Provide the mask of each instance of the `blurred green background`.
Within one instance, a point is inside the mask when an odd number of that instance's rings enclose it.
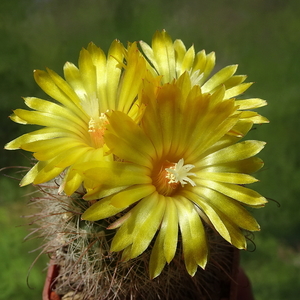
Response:
[[[102,47],[106,51],[113,39],[118,38],[124,43],[141,39],[149,43],[155,30],[164,28],[175,38],[181,38],[187,46],[194,44],[197,50],[215,51],[217,56],[217,69],[229,64],[239,63],[238,74],[248,74],[248,81],[256,82],[247,93],[246,97],[259,97],[267,100],[269,105],[259,111],[270,119],[270,124],[256,127],[250,134],[250,138],[267,141],[267,146],[260,156],[265,162],[265,168],[256,175],[261,181],[253,187],[264,195],[279,202],[281,207],[271,200],[266,208],[253,211],[263,230],[255,235],[256,251],[242,253],[242,263],[252,282],[256,300],[266,300],[299,299],[300,289],[300,171],[299,140],[300,116],[299,76],[300,60],[300,0],[217,0],[213,1],[145,0],[126,1],[112,0],[0,0],[0,97],[1,143],[3,149],[4,144],[24,132],[29,131],[29,127],[17,125],[8,119],[12,109],[24,106],[21,96],[32,96],[45,97],[33,80],[32,70],[48,67],[62,74],[62,66],[67,61],[77,63],[79,51],[91,41]],[[0,175],[0,222],[1,226],[0,245],[0,299],[24,300],[41,298],[41,292],[45,276],[46,257],[40,259],[30,272],[29,283],[33,289],[28,289],[26,281],[27,272],[37,253],[27,253],[39,245],[40,241],[22,241],[28,233],[28,226],[19,226],[29,222],[19,217],[32,213],[27,204],[31,188],[18,188],[18,181],[3,176],[4,173],[13,175],[15,171],[9,169]],[[29,156],[19,151],[7,151],[1,150],[0,166],[29,165]]]

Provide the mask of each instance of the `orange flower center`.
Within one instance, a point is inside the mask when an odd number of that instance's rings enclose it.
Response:
[[[102,114],[98,117],[96,118],[91,118],[89,122],[89,127],[88,131],[90,135],[91,139],[92,145],[94,148],[99,148],[103,147],[104,143],[104,139],[103,136],[105,132],[106,128],[106,125],[109,123],[105,114],[104,113],[100,113]]]
[[[154,172],[153,179],[153,184],[156,186],[157,192],[165,196],[170,196],[177,192],[179,188],[184,187],[184,185],[188,183],[193,186],[196,185],[194,181],[189,178],[189,176],[196,176],[196,174],[188,172],[195,166],[191,165],[184,165],[184,160],[180,159],[177,163],[166,161],[162,163],[160,168]]]
[[[169,175],[170,177],[170,173],[165,169],[175,167],[175,163],[172,163],[167,161],[162,164],[160,169],[159,170],[153,177],[153,183],[155,186],[157,190],[157,192],[163,195],[168,196],[172,195],[177,189],[179,185],[178,183],[174,182],[170,182]]]

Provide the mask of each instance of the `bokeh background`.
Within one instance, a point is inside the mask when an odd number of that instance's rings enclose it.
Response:
[[[272,123],[257,127],[250,134],[250,138],[267,141],[267,146],[260,156],[265,162],[265,168],[256,175],[261,181],[253,187],[268,198],[276,200],[280,205],[271,200],[265,208],[253,211],[263,230],[255,235],[256,250],[250,245],[249,251],[242,252],[242,264],[251,280],[256,300],[299,299],[300,289],[300,161],[299,153],[300,145],[299,131],[300,121],[299,71],[300,67],[300,0],[216,0],[212,1],[196,0],[189,1],[173,0],[26,0],[0,0],[0,136],[1,146],[31,128],[15,124],[8,119],[12,109],[24,106],[21,96],[46,97],[33,80],[32,70],[48,67],[62,75],[62,66],[67,61],[77,63],[79,51],[91,41],[102,47],[106,51],[113,39],[118,38],[124,43],[141,39],[149,43],[155,30],[166,29],[174,39],[181,38],[187,46],[194,44],[197,51],[204,49],[208,52],[215,51],[217,56],[217,69],[230,64],[239,63],[238,74],[248,74],[248,81],[256,82],[247,92],[246,97],[259,97],[267,100],[269,104],[259,112],[268,117]],[[22,241],[29,231],[28,220],[19,217],[33,213],[27,205],[32,191],[28,188],[19,188],[17,181],[2,174],[14,175],[15,170],[5,170],[0,173],[0,299],[22,300],[41,299],[47,257],[42,257],[31,270],[29,278],[29,288],[26,281],[27,273],[31,264],[40,251],[28,253],[40,245],[41,241],[36,240]],[[18,151],[1,151],[0,167],[30,164],[29,155]]]

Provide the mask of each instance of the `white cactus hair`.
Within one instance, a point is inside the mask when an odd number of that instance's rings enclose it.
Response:
[[[41,249],[41,254],[46,253],[51,257],[51,263],[59,267],[59,274],[54,283],[53,288],[58,295],[72,295],[61,299],[96,300],[151,299],[199,299],[200,294],[202,299],[219,299],[215,287],[211,288],[211,281],[216,285],[223,280],[230,281],[230,268],[227,266],[231,264],[230,254],[233,248],[209,227],[210,262],[205,270],[199,269],[195,277],[190,277],[185,268],[180,242],[178,244],[178,250],[172,262],[166,266],[161,275],[151,281],[148,275],[148,265],[151,248],[135,259],[125,262],[121,262],[121,253],[111,253],[109,250],[114,231],[105,228],[116,219],[93,222],[81,220],[81,215],[90,204],[82,198],[83,191],[79,191],[70,197],[58,193],[61,177],[39,186],[40,196],[32,198],[31,203],[39,212],[31,216],[34,236],[45,239]]]

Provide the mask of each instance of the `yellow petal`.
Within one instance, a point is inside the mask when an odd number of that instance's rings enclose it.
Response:
[[[173,199],[170,197],[165,197],[166,205],[165,216],[164,214],[163,220],[160,231],[163,233],[163,237],[164,239],[162,247],[163,250],[164,256],[167,262],[168,262],[169,264],[174,257],[176,252],[178,237],[178,215],[176,206]]]
[[[224,183],[213,181],[206,180],[195,178],[192,179],[198,184],[204,187],[209,187],[209,188],[219,192],[238,201],[244,203],[248,205],[255,206],[257,205],[260,206],[268,202],[267,201],[263,196],[262,196],[255,191],[251,189],[249,189],[239,185]]]
[[[95,96],[97,88],[95,87],[97,86],[96,69],[90,54],[87,50],[83,48],[80,52],[78,63],[80,73],[81,77],[82,83],[86,92],[87,96],[91,98]]]
[[[233,76],[226,81],[225,80],[224,84],[227,90],[228,89],[238,85],[242,83],[246,80],[247,76],[245,75],[235,75]]]
[[[210,166],[205,167],[201,168],[206,171],[213,172],[230,172],[243,173],[250,174],[255,172],[262,168],[264,164],[262,160],[259,158],[255,157],[251,157],[246,159],[238,161],[234,161],[222,164],[218,164]]]
[[[20,183],[20,185],[21,187],[33,183],[34,180],[40,171],[44,168],[47,163],[48,162],[37,162],[29,171],[22,179]]]
[[[87,124],[89,120],[84,111],[80,111],[79,115],[74,112],[71,110],[65,107],[52,102],[34,97],[26,97],[25,99],[24,97],[25,103],[26,105],[31,108],[39,111],[57,115],[83,127],[83,128],[87,128]]]
[[[234,224],[244,229],[251,231],[256,231],[261,230],[257,222],[251,215],[239,202],[232,199],[232,198],[228,197],[223,194],[210,189],[211,188],[199,187],[194,189],[193,188],[193,192],[197,194],[200,199],[201,200],[197,200],[195,196],[193,198],[194,202],[198,201],[202,206],[204,202],[212,207],[218,214],[221,212],[220,217],[223,214]]]
[[[208,80],[201,88],[202,92],[204,93],[208,93],[212,91],[217,87],[222,84],[226,81],[231,77],[233,76],[237,69],[237,65],[233,65],[225,67],[219,71]]]
[[[148,225],[151,221],[148,216],[152,216],[153,212],[158,205],[158,200],[159,198],[157,193],[149,196],[140,201],[139,203],[130,210],[130,217],[126,219],[126,220],[122,225],[117,231],[112,241],[111,247],[111,251],[120,251],[132,244],[135,237],[141,226],[145,224]],[[135,225],[139,224],[139,226]]]
[[[120,186],[116,187],[103,185],[100,184],[96,181],[91,181],[89,182],[86,178],[82,177],[84,181],[84,186],[86,190],[86,194],[84,195],[83,199],[88,201],[98,199],[100,199],[104,197],[110,196],[119,192],[127,188],[129,186]]]
[[[152,182],[152,179],[146,174],[150,171],[147,168],[133,164],[128,163],[114,162],[110,162],[104,161],[102,162],[94,162],[95,167],[92,167],[85,170],[86,164],[76,166],[77,171],[83,174],[83,176],[102,184],[114,187],[121,186],[126,186],[138,184],[148,184]]]
[[[162,87],[157,98],[158,105],[161,107],[157,111],[157,115],[159,122],[162,135],[163,143],[163,148],[165,153],[168,153],[172,144],[176,146],[179,142],[178,139],[174,140],[173,135],[177,130],[176,121],[179,121],[177,117],[177,107],[176,103],[178,103],[180,95],[176,86],[172,85],[167,85]],[[151,137],[157,134],[157,131],[151,133]]]
[[[144,54],[148,59],[155,69],[158,70],[158,68],[157,64],[155,60],[153,49],[146,43],[143,41],[139,41],[139,44],[142,49],[142,50]],[[153,71],[152,67],[148,65],[148,70],[150,70],[150,71],[153,76],[157,75],[157,73],[155,72],[151,72]]]
[[[244,141],[227,147],[215,152],[208,155],[199,162],[199,167],[225,163],[243,160],[250,157],[255,155],[262,150],[266,143],[264,142],[252,140],[247,140],[249,141]]]
[[[181,68],[184,70],[191,70],[193,66],[195,57],[195,51],[194,46],[191,46],[186,52],[182,60],[182,64]],[[177,74],[180,75],[182,74]]]
[[[205,119],[202,125],[203,125],[202,132],[204,127],[206,131],[200,134],[198,139],[193,139],[193,136],[189,136],[190,142],[188,145],[187,150],[185,154],[190,159],[190,163],[194,164],[194,162],[198,161],[202,154],[207,150],[219,140],[237,123],[238,119],[238,115],[226,118],[225,111],[221,111],[222,107],[226,110],[225,106],[221,105],[215,112]],[[201,132],[201,126],[196,125],[195,132]],[[217,115],[217,111],[221,112]],[[225,114],[220,113],[222,112]]]
[[[57,74],[53,70],[47,69],[48,73],[44,71],[38,70],[34,70],[34,77],[38,85],[50,96],[54,99],[58,101],[79,115],[82,113],[79,107],[79,100],[76,94],[70,86]]]
[[[107,127],[107,131],[105,134],[105,140],[108,146],[114,154],[123,159],[129,161],[142,165],[150,167],[152,164],[151,158],[154,156],[155,150],[152,144],[149,139],[137,124],[125,114],[121,112],[112,112],[108,118],[110,123]]]
[[[230,235],[231,244],[235,246],[236,248],[241,249],[246,249],[247,246],[246,239],[243,233],[239,228],[239,227],[233,224],[232,224],[231,220],[230,220],[226,218],[222,218],[222,220],[227,228]]]
[[[182,192],[186,197],[195,203],[205,214],[208,218],[209,220],[222,237],[226,240],[231,243],[231,238],[227,228],[217,212],[212,205],[202,197],[200,193],[199,194],[195,194],[193,190],[193,192],[186,190]]]
[[[165,234],[164,234],[161,229],[157,237],[151,252],[149,264],[149,273],[150,279],[153,279],[160,275],[166,263],[166,259],[162,250],[164,246],[164,242]]]
[[[157,189],[151,184],[147,184],[149,185],[134,185],[118,193],[112,197],[111,202],[112,205],[119,208],[123,207],[123,208],[127,207],[132,204],[149,195],[155,191]]]
[[[88,153],[88,149],[86,148],[81,147],[77,147],[70,149],[67,151],[63,152],[49,160],[45,162],[43,170],[42,168],[37,175],[34,180],[34,184],[38,184],[49,181],[57,176],[69,166],[75,163],[80,160],[80,159],[84,154]]]
[[[8,117],[10,118],[10,119],[15,122],[21,124],[25,125],[29,123],[25,120],[24,120],[18,116],[14,113]]]
[[[251,111],[243,111],[241,114],[241,118],[243,118],[247,119],[247,118],[253,122],[253,123],[258,124],[269,123],[269,120],[266,118],[262,116],[255,112]]]
[[[64,136],[70,132],[60,129],[62,130],[57,130],[56,128],[46,127],[23,135],[6,144],[4,149],[13,150],[18,149],[22,147],[23,144],[25,144],[42,140],[52,139]]]
[[[79,125],[61,116],[45,112],[33,111],[29,111],[21,109],[16,109],[14,112],[18,117],[27,122],[27,124],[32,124],[51,127],[56,127],[64,129],[74,133],[75,134],[82,138],[86,135],[86,131]]]
[[[74,172],[70,172],[71,169],[69,168],[66,174],[60,187],[60,189],[64,191],[66,195],[72,196],[71,195],[78,190],[82,183],[84,179],[79,173]]]
[[[76,163],[80,163],[85,160],[85,155],[88,159],[88,157],[99,156],[96,158],[98,158],[97,162],[103,160],[103,152],[102,154],[103,149],[101,148],[97,149],[86,147],[78,146],[71,149],[65,153],[61,153],[62,157],[61,161],[57,161],[57,166],[59,167],[63,167],[65,168],[74,164],[74,168]]]
[[[204,152],[202,156],[203,158],[217,151],[237,143],[242,138],[250,131],[253,126],[253,122],[251,120],[245,119],[247,120],[243,119],[237,121],[227,134],[226,134]],[[232,117],[235,118],[236,116]],[[233,132],[232,134],[230,133]]]
[[[250,184],[258,181],[257,179],[251,176],[246,174],[236,173],[229,173],[223,172],[225,173],[217,172],[209,172],[199,171],[201,172],[197,172],[197,176],[204,179],[209,180],[217,181],[226,183],[239,184]]]
[[[199,206],[199,207],[207,216],[212,224],[222,237],[230,243],[239,249],[246,249],[246,240],[242,232],[234,222],[236,215],[234,217],[227,215],[217,208],[214,204],[210,202],[210,198],[206,200],[200,196],[201,192],[197,195],[190,192],[186,192],[186,194],[195,204]],[[258,225],[253,217],[250,216],[250,222],[255,227],[251,226],[252,230],[257,230]],[[226,202],[219,201],[219,207],[225,207]],[[247,218],[249,217],[249,213],[244,210]],[[243,220],[244,223],[248,221]],[[218,201],[218,199],[215,200]]]
[[[109,160],[107,155],[104,158],[103,152],[103,148],[99,148],[95,149],[93,148],[79,147],[76,151],[77,155],[75,159],[71,161],[72,157],[68,156],[67,161],[70,166],[67,171],[63,179],[60,189],[64,191],[67,195],[71,195],[79,188],[82,183],[84,179],[82,175],[77,172],[76,169],[77,165],[82,163],[87,165],[91,161],[96,161]],[[94,167],[94,163],[92,166]]]
[[[76,147],[80,147],[88,149],[88,147],[80,141],[76,141],[74,138],[60,137],[62,138],[58,138],[33,142],[22,145],[22,149],[26,150],[27,151],[36,152],[34,156],[35,156],[36,159],[41,160],[49,160],[63,152]]]
[[[204,228],[199,216],[194,207],[192,203],[184,197],[180,197],[180,199],[176,199],[175,203],[177,207],[179,219],[179,224],[181,232],[182,237],[183,249],[184,258],[187,270],[191,276],[195,275],[197,269],[197,265],[202,266],[200,267],[205,268],[207,261],[208,255],[208,251],[205,233]]]
[[[44,167],[44,168],[41,169],[35,177],[33,183],[34,184],[40,184],[49,181],[59,175],[65,168],[57,167],[57,161],[61,161],[61,157],[58,158],[56,157],[50,161],[47,161]]]
[[[198,84],[201,86],[209,76],[210,75],[212,71],[215,66],[216,59],[215,54],[216,53],[212,52],[208,54],[207,53],[205,60],[205,67],[203,72],[203,76],[200,80]],[[196,65],[199,58],[197,54],[196,59]],[[205,52],[203,50],[204,56],[205,54]],[[201,68],[198,69],[202,70]],[[200,52],[201,54],[202,52],[202,51]]]
[[[176,61],[175,63],[176,67],[176,72],[177,78],[185,71],[187,70],[183,68],[182,63],[186,53],[186,48],[182,40],[176,39],[173,44],[175,53]]]
[[[111,45],[108,52],[107,58],[107,62],[106,77],[102,78],[101,70],[98,70],[97,77],[98,84],[98,88],[106,90],[107,107],[112,110],[116,109],[117,100],[116,102],[119,91],[118,87],[120,83],[120,78],[122,70],[119,62],[123,62],[124,54],[124,46],[116,39]]]
[[[77,95],[80,100],[81,98],[81,100],[86,98],[86,91],[84,87],[83,83],[81,79],[81,75],[79,70],[73,63],[67,62],[66,62],[63,68],[64,72],[64,76],[68,84],[70,85]]]
[[[139,225],[137,227],[135,223],[136,228],[135,232],[133,236],[133,240],[131,252],[131,259],[136,257],[146,250],[158,229],[161,223],[165,210],[166,206],[166,202],[163,196],[159,195],[159,198],[156,205],[152,208],[145,217],[145,213],[140,211],[139,215],[144,215],[143,221],[138,223]],[[129,219],[128,222],[134,222],[133,217],[130,221]],[[155,194],[151,194],[148,198],[153,196]],[[142,211],[142,205],[140,209]]]
[[[127,58],[127,64],[125,68],[124,76],[122,79],[122,87],[120,93],[119,102],[118,100],[117,110],[122,111],[127,113],[130,109],[138,94],[143,80],[145,76],[146,68],[146,63],[145,58],[141,56],[140,51],[139,53],[135,42],[129,48]]]
[[[171,37],[167,33],[164,29],[162,32],[156,31],[153,38],[152,42],[152,46],[157,69],[158,73],[163,75],[162,79],[163,83],[171,82],[175,77],[175,54],[173,44]]]
[[[243,83],[238,85],[237,85],[229,89],[227,89],[224,98],[227,99],[232,98],[245,92],[253,83]]]
[[[95,203],[86,210],[83,214],[81,218],[84,220],[93,221],[95,221],[110,217],[124,210],[124,208],[116,207],[112,205],[111,204],[111,197],[107,197],[105,198],[100,200]]]
[[[102,49],[96,46],[92,42],[88,45],[87,50],[82,50],[79,60],[79,69],[72,64],[66,62],[64,69],[65,78],[81,100],[81,104],[94,98],[100,103],[100,112],[105,112],[110,109],[116,109],[116,107],[118,96],[118,85],[120,84],[121,68],[120,64],[123,60],[124,54],[124,47],[119,41],[115,40],[110,47],[107,58],[106,57]]]
[[[236,100],[235,102],[239,107],[239,109],[250,109],[262,107],[268,104],[267,103],[265,100],[257,98],[248,98],[250,99],[240,100]]]

